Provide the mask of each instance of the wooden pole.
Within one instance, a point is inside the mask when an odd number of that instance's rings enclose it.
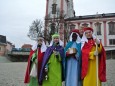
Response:
[[[95,86],[98,86],[98,55],[96,55],[96,83],[97,85]],[[98,46],[96,42],[96,52],[98,52],[98,48],[97,50]]]
[[[98,55],[96,55],[96,86],[98,86],[99,82],[98,84],[98,78],[99,80],[98,75]],[[95,32],[96,35],[96,41],[97,39],[97,34],[98,24],[98,20],[97,20],[96,25],[96,31],[95,29],[96,33]],[[98,52],[98,44],[96,42],[96,52]],[[97,19],[98,19],[98,11],[97,13]]]

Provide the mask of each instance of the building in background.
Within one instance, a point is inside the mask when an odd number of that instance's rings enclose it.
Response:
[[[6,40],[6,36],[0,35],[0,56],[4,56],[6,51],[6,44],[7,46]]]
[[[12,48],[16,47],[15,46],[15,45],[8,41],[7,42],[6,36],[0,35],[0,56],[3,56],[7,54],[7,53],[12,51]]]
[[[12,48],[15,48],[15,45],[9,41],[7,41],[6,52],[12,51]]]
[[[22,47],[22,51],[25,51],[26,52],[31,50],[32,46],[31,44],[26,44],[22,45],[21,49]]]
[[[115,57],[115,13],[108,13],[104,14],[106,13],[95,15],[89,15],[79,16],[75,16],[75,13],[73,5],[73,0],[46,0],[46,7],[45,24],[45,31],[46,31],[44,35],[46,37],[48,37],[47,34],[51,34],[50,35],[55,33],[56,32],[60,34],[60,38],[65,44],[68,40],[69,34],[71,30],[76,28],[77,29],[83,26],[84,27],[92,27],[94,30],[95,34],[97,34],[97,36],[101,41],[105,48],[107,52],[108,58],[110,58]]]
[[[44,35],[46,40],[47,38],[48,37],[51,41],[51,37],[46,36],[49,34],[50,36],[55,33],[59,33],[60,34],[60,38],[63,42],[65,37],[64,36],[65,29],[64,28],[65,24],[64,26],[64,19],[68,18],[73,17],[75,16],[75,12],[73,8],[73,0],[46,0],[46,8],[45,23],[45,33]]]
[[[100,17],[96,18],[97,15],[93,15],[79,16],[74,17],[66,19],[66,23],[67,23],[69,27],[67,28],[70,29],[70,30],[76,28],[80,28],[81,26],[88,27],[92,27],[94,29],[94,33],[98,35],[96,36],[101,40],[102,44],[106,47],[108,46],[111,47],[115,46],[115,13],[109,13],[105,14],[98,14],[98,16]]]
[[[68,29],[69,31],[75,28],[86,27],[92,27],[94,29],[94,33],[98,35],[97,36],[101,41],[105,48],[105,49],[107,52],[108,57],[112,57],[110,58],[114,57],[115,59],[115,13],[108,13],[104,14],[92,15],[78,16],[69,18],[65,20],[67,25],[69,26]],[[97,17],[98,15],[98,19]]]

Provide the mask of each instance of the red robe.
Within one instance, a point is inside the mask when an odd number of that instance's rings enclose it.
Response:
[[[86,41],[82,49],[82,68],[81,77],[83,80],[86,75],[87,75],[88,67],[89,54],[93,46],[96,46],[94,45],[96,44],[92,45],[91,44],[89,41],[89,39],[87,44]],[[99,78],[101,82],[105,82],[106,80],[106,53],[102,45],[103,44],[99,44],[102,46],[102,50],[100,54],[99,55],[99,72],[98,70],[99,74]]]
[[[30,53],[28,60],[28,63],[26,71],[24,83],[29,83],[30,79],[30,71],[32,62],[31,61],[32,56],[35,51],[31,50]],[[42,50],[40,48],[38,51],[38,79],[39,77],[39,76],[41,68],[43,58],[44,54],[45,53],[40,51]]]

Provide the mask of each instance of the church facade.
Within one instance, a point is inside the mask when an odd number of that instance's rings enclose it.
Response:
[[[64,40],[64,34],[65,28],[64,30],[65,26],[64,23],[65,25],[65,19],[72,17],[76,16],[75,15],[75,13],[73,7],[73,0],[46,0],[46,8],[45,23],[45,35],[48,34],[52,35],[54,33],[59,33],[61,37],[61,40],[65,41]]]

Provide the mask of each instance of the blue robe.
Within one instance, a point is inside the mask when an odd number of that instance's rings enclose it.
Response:
[[[64,86],[81,86],[81,81],[80,76],[81,78],[80,74],[81,76],[81,43],[71,42],[72,41],[68,42],[68,43],[65,48],[65,53],[68,49],[69,48],[76,48],[78,52],[77,53],[75,56],[75,58],[71,56],[72,57],[66,57],[66,67],[65,68],[66,72],[65,79],[65,83],[66,85]]]

